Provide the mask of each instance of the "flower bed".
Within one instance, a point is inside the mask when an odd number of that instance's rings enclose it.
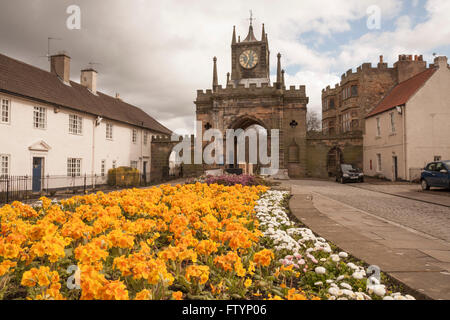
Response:
[[[41,206],[35,208],[16,202],[0,209],[0,299],[84,299],[122,300],[175,299],[285,299],[298,300],[334,297],[363,298],[376,298],[382,287],[365,288],[363,268],[344,263],[345,254],[334,256],[330,245],[306,229],[297,228],[289,219],[283,206],[287,193],[271,191],[261,186],[246,187],[238,185],[232,187],[196,183],[182,186],[165,186],[143,190],[134,189],[106,194],[100,193],[74,197],[56,204],[43,197]]]
[[[299,227],[290,219],[284,204],[289,196],[289,192],[267,191],[257,202],[255,209],[257,213],[257,217],[260,222],[260,228],[264,234],[263,242],[265,246],[273,248],[278,261],[282,265],[281,269],[289,269],[294,273],[301,274],[294,280],[284,279],[308,292],[312,292],[322,298],[333,300],[370,300],[374,299],[395,300],[415,300],[411,295],[403,295],[399,292],[393,293],[374,276],[367,279],[366,270],[360,263],[351,260],[346,252],[335,252],[332,247],[325,239],[318,237],[309,229]]]

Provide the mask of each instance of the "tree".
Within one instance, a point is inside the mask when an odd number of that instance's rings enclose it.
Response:
[[[308,111],[307,116],[307,131],[310,132],[321,132],[322,126],[321,121],[317,112],[315,111]]]

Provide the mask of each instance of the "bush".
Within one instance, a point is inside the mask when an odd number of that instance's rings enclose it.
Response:
[[[110,169],[108,172],[108,177],[107,182],[109,186],[124,187],[132,187],[139,186],[140,182],[140,178],[141,176],[139,170],[129,167],[121,167],[114,169]]]

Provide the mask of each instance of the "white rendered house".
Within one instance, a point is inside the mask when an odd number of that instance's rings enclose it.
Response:
[[[97,72],[92,69],[82,70],[80,84],[70,81],[70,58],[65,54],[59,54],[51,57],[51,73],[0,54],[0,176],[29,176],[32,182],[29,188],[37,192],[43,189],[65,187],[73,183],[81,183],[81,177],[88,176],[90,180],[96,175],[96,184],[105,183],[108,170],[115,167],[128,166],[136,168],[150,181],[151,143],[152,136],[169,136],[172,132],[140,109],[124,102],[118,97],[114,98],[97,91]],[[44,179],[50,175],[53,179]]]

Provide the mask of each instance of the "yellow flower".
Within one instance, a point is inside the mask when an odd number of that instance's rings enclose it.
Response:
[[[177,292],[173,292],[172,294],[172,298],[175,300],[182,300],[183,294],[182,292],[178,291]]]
[[[248,288],[252,285],[252,280],[251,279],[247,279],[244,283],[244,285],[247,289]]]

